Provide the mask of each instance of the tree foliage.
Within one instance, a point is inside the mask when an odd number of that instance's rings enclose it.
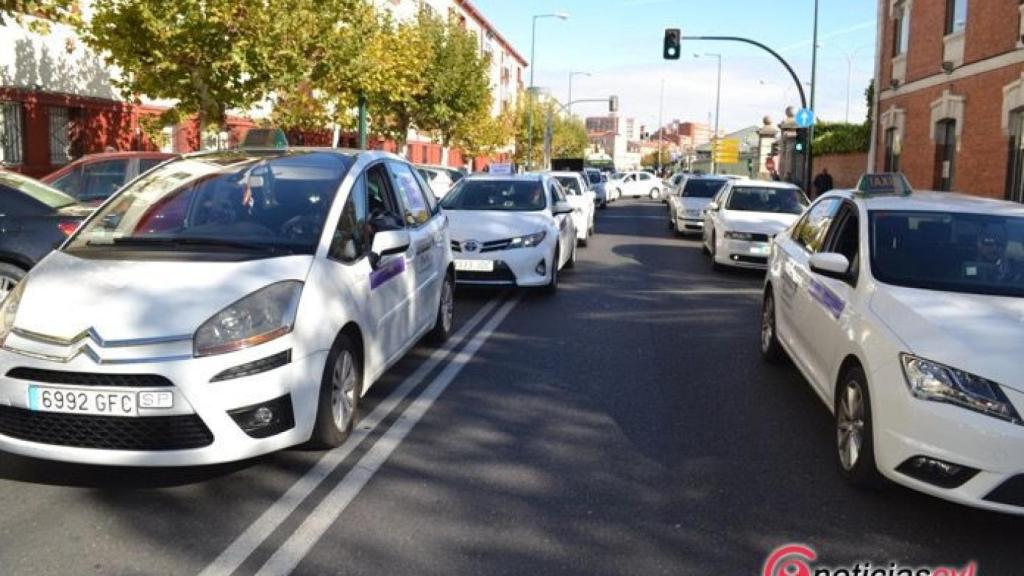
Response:
[[[530,115],[533,114],[533,152],[532,157],[535,168],[544,158],[545,136],[549,117],[552,123],[552,158],[584,158],[588,144],[587,134],[583,122],[577,118],[566,118],[562,116],[560,108],[556,102],[551,100],[540,101],[523,93],[517,101],[514,127],[516,152],[515,157],[517,163],[525,165],[527,161],[529,146],[529,127]]]
[[[583,158],[589,143],[586,129],[582,120],[575,116],[569,117],[557,116],[554,121],[552,144],[552,159],[566,159]]]
[[[490,156],[503,148],[508,147],[512,139],[515,121],[514,112],[509,110],[496,117],[492,117],[489,111],[479,111],[471,116],[463,117],[464,127],[460,132],[460,137],[456,143],[468,157]]]
[[[816,124],[813,147],[813,155],[840,154],[868,152],[870,145],[870,138],[871,128],[870,124],[823,123]]]
[[[29,29],[45,34],[49,29],[48,22],[56,22],[74,24],[78,23],[80,19],[76,0],[0,0],[0,25],[6,24],[10,19],[23,24],[26,20],[26,16],[34,17],[28,21]]]

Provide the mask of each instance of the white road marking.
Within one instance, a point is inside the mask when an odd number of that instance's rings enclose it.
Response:
[[[498,299],[489,302],[480,310],[441,348],[435,350],[427,360],[392,392],[367,417],[362,418],[345,443],[323,455],[316,465],[297,481],[210,564],[201,572],[200,576],[224,576],[232,574],[288,517],[308,495],[328,477],[351,453],[406,397],[434,369],[469,335],[498,304]]]
[[[487,323],[447,365],[423,393],[413,400],[391,427],[317,506],[298,528],[259,570],[256,576],[288,576],[360,492],[418,422],[494,332],[519,301],[517,296],[503,305]]]

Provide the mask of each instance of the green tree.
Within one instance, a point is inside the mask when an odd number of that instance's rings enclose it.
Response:
[[[552,157],[556,159],[583,158],[589,143],[586,129],[583,121],[576,117],[565,117],[559,116],[554,119]]]
[[[515,160],[517,164],[526,166],[530,144],[530,135],[528,129],[530,125],[530,116],[533,116],[532,158],[535,164],[543,160],[544,154],[544,137],[548,107],[553,104],[542,102],[536,98],[531,98],[527,92],[521,92],[517,98],[514,123],[515,147]]]
[[[490,57],[480,52],[477,36],[451,20],[445,22],[435,17],[423,15],[419,20],[422,36],[430,46],[423,49],[428,57],[423,76],[425,82],[423,93],[416,98],[417,106],[414,122],[418,128],[437,133],[443,146],[447,147],[468,137],[470,132],[480,129],[483,115],[490,115],[492,104],[490,85]]]
[[[75,24],[80,20],[77,6],[78,2],[74,0],[0,0],[0,26],[11,20],[22,23],[26,20],[25,16],[33,16],[37,18],[29,21],[29,28],[37,32],[46,33],[49,29],[48,22],[57,22]]]
[[[658,166],[658,150],[644,155],[641,160],[641,166],[645,168],[653,168]],[[672,163],[671,154],[667,148],[661,150],[661,166],[667,166]]]
[[[494,118],[488,112],[479,112],[472,116],[465,118],[465,128],[460,131],[460,139],[453,143],[461,149],[467,158],[472,158],[491,155],[508,146],[513,136],[514,115],[512,111],[508,111]]]

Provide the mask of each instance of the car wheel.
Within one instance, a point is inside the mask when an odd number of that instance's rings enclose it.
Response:
[[[655,188],[650,191],[649,195],[650,199],[655,200],[659,200],[661,196],[660,190],[656,188]]]
[[[26,271],[21,268],[11,264],[4,263],[0,263],[0,301],[2,301],[17,285],[24,278]]]
[[[870,398],[866,376],[859,366],[847,370],[841,379],[837,390],[835,402],[837,454],[841,475],[851,484],[859,486],[878,486],[883,479],[877,469],[873,447],[873,425]]]
[[[544,292],[548,294],[553,294],[557,292],[558,286],[559,267],[558,264],[560,257],[557,247],[553,254],[550,277],[548,284],[544,286]]]
[[[710,244],[709,255],[711,259],[712,269],[715,271],[721,271],[723,267],[717,260],[717,237],[716,232],[712,232],[711,240]]]
[[[775,301],[772,291],[770,289],[766,291],[763,303],[761,323],[761,354],[764,361],[770,364],[778,364],[783,360],[784,354],[777,337]]]
[[[354,347],[348,337],[341,335],[338,339],[327,360],[320,391],[316,419],[311,444],[324,448],[331,448],[339,446],[347,439],[353,428],[358,415],[358,404],[361,392],[362,368]]]
[[[438,310],[434,328],[429,335],[430,341],[435,344],[442,344],[447,341],[452,332],[454,321],[454,278],[453,274],[447,274],[442,285]]]

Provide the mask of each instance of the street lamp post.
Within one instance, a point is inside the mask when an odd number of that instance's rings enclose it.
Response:
[[[656,133],[658,137],[657,159],[656,157],[657,172],[660,175],[662,171],[662,157],[663,131],[664,126],[663,121],[664,96],[665,86],[665,81],[663,77],[661,80],[659,108],[658,127]]]
[[[816,114],[815,104],[816,88],[817,64],[819,20],[819,0],[814,0],[814,7],[813,33],[812,44],[812,60],[811,81],[809,105],[812,113]],[[813,192],[813,180],[814,176],[813,167],[813,144],[815,127],[813,122],[807,129],[806,160],[806,166],[804,188],[810,192]]]
[[[569,15],[564,12],[557,12],[557,13],[534,15],[532,20],[531,43],[530,70],[529,98],[528,117],[528,139],[527,162],[527,171],[532,167],[533,135],[533,103],[535,56],[536,30],[537,20],[543,18],[557,18],[563,20],[568,19]]]
[[[568,103],[568,107],[567,112],[570,117],[572,116],[572,81],[575,76],[583,76],[590,77],[592,73],[580,71],[570,72],[569,78],[568,97],[567,101]]]
[[[717,144],[719,131],[720,113],[721,80],[722,66],[722,55],[719,53],[705,53],[704,57],[713,57],[717,59],[717,77],[716,100],[715,110],[714,131],[712,139],[712,174],[716,174],[718,165],[715,155]],[[694,58],[699,58],[701,54],[694,54]]]

